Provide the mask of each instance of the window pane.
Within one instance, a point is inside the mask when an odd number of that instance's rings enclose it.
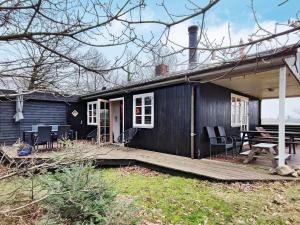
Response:
[[[93,108],[95,112],[96,111],[97,105],[98,104],[93,104]]]
[[[151,116],[145,116],[145,124],[151,124]]]
[[[145,97],[145,105],[151,105],[151,97]]]
[[[96,123],[96,117],[93,117],[93,123]]]
[[[142,117],[140,116],[136,116],[136,124],[141,124],[142,122]]]
[[[232,123],[235,123],[235,99],[233,96],[231,100],[232,101],[231,104],[231,119]]]
[[[241,107],[241,101],[238,97],[236,100],[236,116],[235,114],[236,118],[235,122],[238,124],[242,123],[241,122],[241,115],[240,117],[241,113],[240,115]]]
[[[142,113],[142,108],[140,107],[136,107],[136,115],[141,115]]]
[[[142,99],[140,98],[136,98],[136,106],[141,106],[142,104]]]
[[[145,109],[145,114],[148,115],[146,114],[151,115],[151,106],[146,106]]]
[[[88,106],[90,111],[91,109],[92,111],[92,104],[90,104]]]

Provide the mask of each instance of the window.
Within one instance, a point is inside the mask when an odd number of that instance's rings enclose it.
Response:
[[[87,105],[87,125],[97,125],[97,101],[92,101],[94,102],[88,102]]]
[[[234,94],[231,94],[231,126],[234,127],[240,127],[245,130],[248,129],[248,120],[249,122],[248,113],[248,105],[249,99],[245,97]]]
[[[152,93],[148,93],[146,94],[134,95],[133,98],[133,127],[140,128],[153,128],[154,126],[154,94]]]

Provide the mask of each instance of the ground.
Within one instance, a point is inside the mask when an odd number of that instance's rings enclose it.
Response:
[[[116,190],[120,194],[134,199],[137,206],[140,210],[142,220],[141,224],[147,225],[160,224],[274,224],[300,224],[300,188],[299,181],[281,182],[229,183],[213,182],[196,178],[165,174],[141,167],[134,166],[121,168],[100,169],[95,172],[94,176],[101,174]],[[0,206],[1,210],[28,202],[32,193],[29,191],[31,185],[39,186],[37,180],[32,183],[29,178],[16,176],[11,178],[0,181]],[[38,205],[33,205],[21,210],[15,218],[7,217],[1,219],[1,224],[35,224],[39,217],[43,212],[39,210]]]

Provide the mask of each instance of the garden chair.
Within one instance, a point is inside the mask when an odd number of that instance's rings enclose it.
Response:
[[[57,133],[53,135],[53,140],[56,140],[57,142],[57,146],[58,148],[58,143],[60,140],[64,140],[69,139],[70,125],[59,125],[58,128]]]
[[[226,134],[225,128],[222,126],[217,126],[217,127],[219,134],[220,137],[225,137],[227,139],[231,139],[233,142],[233,150],[232,152],[234,156],[234,150],[236,150],[240,148],[243,144],[243,142],[240,136],[236,135],[232,135],[228,136]]]
[[[214,127],[206,127],[207,132],[209,140],[210,148],[210,156],[211,158],[213,148],[214,149],[218,149],[216,150],[221,151],[225,150],[225,155],[227,159],[227,150],[229,149],[233,149],[233,139],[229,137],[217,137],[215,132]]]
[[[52,126],[38,126],[38,130],[37,134],[34,138],[34,144],[33,142],[34,150],[36,146],[38,150],[38,145],[46,145],[46,147],[47,149],[51,147],[52,145],[51,127]]]
[[[120,134],[120,135],[117,139],[118,143],[123,143],[125,145],[131,142],[131,141],[138,132],[140,130],[137,128],[130,128],[126,130]]]

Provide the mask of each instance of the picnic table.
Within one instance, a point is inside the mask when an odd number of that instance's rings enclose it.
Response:
[[[253,145],[251,150],[241,153],[242,155],[246,155],[247,157],[244,161],[244,163],[248,163],[252,161],[253,159],[258,158],[264,158],[270,160],[272,163],[272,167],[275,168],[277,167],[278,153],[278,151],[277,144],[265,143],[261,143]],[[292,155],[288,154],[285,154],[285,160],[287,160]]]
[[[279,142],[276,140],[279,133],[278,131],[271,131],[265,130],[267,131],[248,130],[243,130],[241,131],[242,135],[242,143],[249,141],[250,142],[260,142],[276,144],[275,142]],[[293,146],[293,150],[295,154],[295,145],[300,143],[295,140],[295,137],[299,137],[300,136],[300,132],[288,131],[285,132],[286,140],[286,144],[290,145],[289,146],[289,153],[291,153],[291,150]],[[271,138],[259,136],[264,133],[272,135],[275,135],[275,137],[269,137]],[[242,151],[242,146],[244,145],[241,145],[240,152]]]

